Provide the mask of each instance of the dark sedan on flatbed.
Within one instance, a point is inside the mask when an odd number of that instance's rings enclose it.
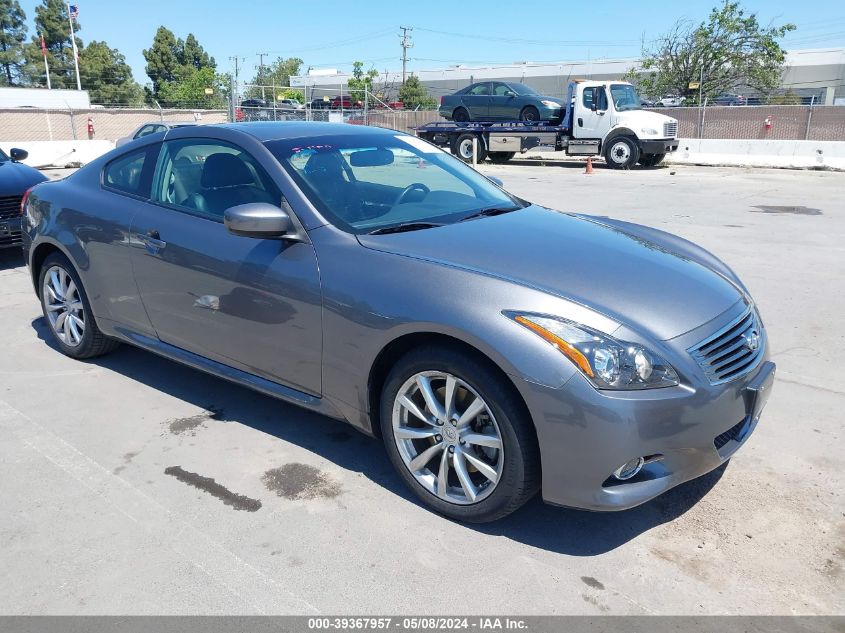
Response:
[[[536,121],[546,121],[559,122],[562,116],[563,106],[561,99],[541,95],[532,88],[521,83],[494,81],[485,81],[472,84],[451,95],[441,96],[439,114],[446,119],[458,122],[507,120]]]

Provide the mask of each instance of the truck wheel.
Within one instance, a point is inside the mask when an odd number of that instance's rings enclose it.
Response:
[[[484,161],[487,156],[487,151],[482,139],[471,133],[464,133],[458,137],[452,149],[452,153],[465,162],[472,163],[473,158],[473,139],[477,137],[477,162],[480,163]]]
[[[607,146],[604,153],[605,160],[608,166],[614,169],[629,169],[638,162],[640,154],[639,149],[635,141],[629,137],[623,136],[618,136],[610,141]]]
[[[665,157],[665,154],[645,154],[640,157],[639,164],[644,167],[654,167],[661,163]]]
[[[532,122],[536,122],[540,120],[539,112],[537,108],[533,106],[527,106],[520,112],[519,119],[521,121]]]
[[[458,107],[453,113],[452,117],[454,122],[460,122],[458,123],[468,122],[470,119],[468,111],[462,107]]]
[[[504,163],[510,160],[515,156],[515,152],[489,152],[488,157],[492,162],[497,163]]]

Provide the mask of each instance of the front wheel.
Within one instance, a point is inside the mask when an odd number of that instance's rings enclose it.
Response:
[[[611,140],[606,147],[604,154],[605,160],[608,166],[614,169],[629,169],[638,162],[640,154],[639,149],[635,141],[628,137],[620,136]]]
[[[539,121],[540,117],[539,112],[537,108],[533,106],[527,106],[520,112],[519,119],[520,121],[529,122],[535,122]]]
[[[511,383],[485,362],[461,351],[443,347],[426,347],[414,350],[399,360],[388,377],[381,395],[380,420],[382,434],[390,459],[400,476],[414,493],[430,508],[453,519],[477,523],[492,521],[513,512],[528,500],[538,489],[540,472],[537,443],[532,424]]]
[[[661,163],[667,154],[643,154],[639,160],[639,164],[644,167],[654,167]]]

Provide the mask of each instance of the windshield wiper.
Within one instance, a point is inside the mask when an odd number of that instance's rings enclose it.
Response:
[[[443,226],[443,224],[437,223],[418,221],[420,222],[408,222],[393,226],[376,229],[368,233],[370,235],[374,235],[405,232],[419,230]]]
[[[488,217],[502,214],[518,210],[524,207],[516,206],[507,206],[505,207],[495,206],[484,208],[476,212],[461,219],[461,222],[482,217]]]

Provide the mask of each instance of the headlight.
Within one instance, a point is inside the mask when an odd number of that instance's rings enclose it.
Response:
[[[641,132],[646,135],[657,135],[658,133],[657,129],[651,128],[643,128],[642,127]]]
[[[661,357],[640,345],[617,340],[609,336],[562,319],[531,314],[505,313],[509,317],[547,341],[576,365],[597,389],[630,390],[674,386],[678,384],[678,376],[674,369]]]
[[[553,101],[547,100],[543,100],[542,99],[541,104],[548,108],[560,108],[561,104],[558,103]]]

